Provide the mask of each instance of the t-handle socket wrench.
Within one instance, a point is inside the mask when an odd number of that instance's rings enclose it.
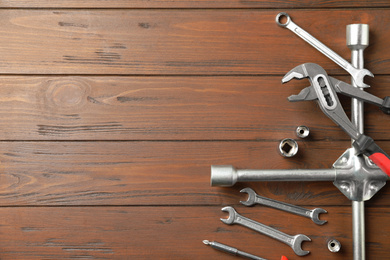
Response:
[[[327,211],[321,208],[317,208],[310,210],[297,206],[274,200],[260,196],[251,188],[243,188],[240,192],[249,194],[247,201],[240,201],[243,205],[247,206],[251,206],[257,204],[268,206],[277,209],[281,210],[298,215],[309,218],[316,224],[321,225],[325,224],[327,221],[319,219],[319,214],[323,213],[327,213]]]
[[[311,253],[302,249],[301,246],[302,242],[307,241],[311,241],[311,239],[305,235],[300,234],[293,236],[284,233],[278,230],[272,228],[268,226],[245,217],[237,213],[234,208],[229,206],[222,208],[222,211],[229,212],[229,217],[226,219],[221,218],[221,221],[229,225],[235,224],[239,224],[275,239],[288,245],[289,245],[298,256],[303,256]]]
[[[287,13],[281,12],[276,17],[276,23],[283,28],[287,28],[293,32],[298,36],[304,40],[333,61],[349,73],[358,87],[365,88],[369,87],[369,85],[365,84],[363,80],[365,76],[369,76],[374,77],[374,76],[369,70],[365,69],[358,69],[354,67],[354,66],[339,55],[322,43],[310,34],[294,23],[290,17]],[[281,20],[284,16],[287,19],[285,23],[282,23]]]

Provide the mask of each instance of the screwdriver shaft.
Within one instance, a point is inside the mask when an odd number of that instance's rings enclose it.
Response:
[[[254,260],[266,260],[266,259],[241,251],[236,248],[213,241],[204,240],[203,243],[212,247],[218,250],[232,254],[238,256],[246,257],[246,258]]]

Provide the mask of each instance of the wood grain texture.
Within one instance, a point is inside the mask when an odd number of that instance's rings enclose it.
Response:
[[[310,140],[348,140],[348,136],[323,114],[314,101],[290,103],[286,100],[289,95],[296,94],[310,83],[306,80],[296,81],[282,85],[280,76],[264,77],[128,77],[76,77],[72,76],[54,77],[30,77],[2,76],[0,80],[0,97],[4,105],[0,107],[2,140],[279,140],[289,137],[295,138],[295,130],[298,125],[306,125],[311,129]],[[390,118],[373,105],[366,105],[366,133],[377,140],[389,140],[388,130],[390,126]],[[377,76],[373,82],[370,92],[381,97],[389,95],[390,76]],[[342,98],[345,109],[349,111],[350,103],[348,98]],[[348,82],[348,77],[338,77]]]
[[[225,225],[218,219],[227,215],[219,210],[222,206],[232,205],[242,214],[293,235],[301,232],[314,240],[303,247],[312,253],[304,259],[352,259],[352,229],[351,202],[329,182],[275,182],[241,183],[231,188],[210,187],[210,165],[232,165],[239,169],[313,169],[328,168],[351,145],[346,135],[324,116],[314,102],[288,103],[286,97],[308,85],[307,81],[297,81],[282,86],[279,79],[297,64],[308,62],[319,63],[332,75],[348,81],[346,73],[291,32],[276,26],[275,15],[281,11],[287,11],[295,22],[347,59],[351,54],[345,43],[345,25],[353,23],[369,23],[371,46],[365,50],[365,64],[377,77],[365,80],[373,86],[368,91],[381,97],[389,95],[390,71],[390,27],[390,5],[386,0],[366,1],[331,0],[309,1],[250,1],[228,0],[206,1],[137,1],[105,0],[24,1],[0,0],[0,113],[0,149],[0,259],[236,259],[202,245],[202,239],[216,240],[268,259],[279,259],[282,253],[292,259],[298,258],[288,246],[241,227]],[[375,197],[366,203],[366,242],[368,259],[387,259],[389,254],[390,188],[385,186]],[[265,207],[246,208],[238,202],[246,197],[238,191],[248,186],[263,196],[310,208],[321,207],[329,211],[321,217],[329,222],[320,228],[307,219]],[[384,150],[390,151],[389,118],[373,106],[366,105],[366,133],[373,137]],[[296,157],[286,159],[279,156],[276,149],[280,139],[287,137],[295,138],[294,128],[302,124],[309,126],[312,130],[310,139],[299,140],[300,151]],[[326,241],[332,237],[342,241],[342,252],[333,255],[326,247]],[[349,98],[342,98],[348,113]]]
[[[329,182],[287,183],[283,182],[267,183],[243,183],[232,188],[210,187],[210,165],[232,165],[239,169],[316,169],[330,168],[333,163],[349,146],[349,142],[307,142],[301,141],[299,156],[289,159],[279,156],[277,150],[278,142],[49,142],[1,142],[3,152],[1,156],[0,195],[0,204],[9,206],[46,205],[207,205],[238,204],[245,196],[238,191],[249,185],[261,195],[294,204],[309,205],[350,205],[349,201]],[[390,189],[386,186],[377,197],[368,205],[389,205],[390,197]],[[380,142],[383,149],[390,150],[390,142]]]
[[[282,254],[291,259],[298,259],[289,246],[238,225],[230,226],[222,223],[218,218],[226,218],[226,213],[221,212],[219,207],[140,207],[44,208],[0,208],[2,217],[0,221],[1,243],[1,259],[233,259],[237,258],[212,249],[201,242],[205,239],[215,240],[268,259],[279,259]],[[303,248],[312,252],[304,259],[352,259],[351,224],[351,207],[327,207],[329,212],[326,216],[328,223],[323,226],[317,226],[308,219],[267,208],[237,206],[236,210],[241,214],[292,235],[300,233],[305,234],[311,238],[313,242],[303,242]],[[367,258],[372,259],[381,259],[390,253],[388,235],[390,231],[389,225],[383,225],[389,213],[389,208],[370,208],[366,210],[367,230]],[[342,251],[336,254],[328,251],[326,243],[329,238],[337,238],[342,244]]]
[[[283,74],[298,64],[308,62],[320,63],[330,74],[346,74],[343,70],[288,30],[278,27],[275,21],[277,10],[150,10],[72,10],[7,10],[0,10],[0,21],[2,25],[0,43],[2,47],[0,51],[0,73],[13,74],[95,74],[155,75],[159,74],[170,75],[174,74],[199,75],[233,75],[257,74],[266,75]],[[375,74],[390,74],[389,48],[390,34],[388,24],[390,20],[390,9],[353,10],[343,9],[341,10],[291,10],[290,14],[294,21],[342,56],[349,60],[350,52],[345,43],[345,25],[352,23],[369,23],[371,28],[371,41],[376,44],[365,51],[366,67]],[[324,30],[333,27],[339,30]]]
[[[243,1],[237,0],[216,0],[212,1],[202,0],[160,0],[156,1],[142,0],[85,0],[81,1],[73,0],[57,0],[53,1],[43,0],[28,1],[24,0],[3,0],[0,4],[0,8],[119,8],[202,8],[328,8],[347,7],[351,8],[362,7],[389,7],[389,2],[385,0],[374,0],[376,1],[362,0],[357,1],[343,0],[338,1],[330,0],[323,0],[319,1],[305,0],[300,1],[288,0],[275,0],[271,1],[261,0],[247,0]]]

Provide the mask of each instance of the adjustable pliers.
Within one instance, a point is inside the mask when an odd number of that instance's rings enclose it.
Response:
[[[372,138],[360,133],[356,127],[349,119],[340,103],[336,92],[379,106],[384,113],[390,114],[390,98],[381,99],[341,81],[327,75],[326,71],[318,65],[313,63],[305,63],[294,68],[283,77],[282,82],[285,83],[294,78],[297,79],[308,78],[312,86],[305,88],[297,95],[293,95],[288,98],[289,101],[317,100],[322,111],[354,140],[353,145],[358,155],[363,154],[367,156],[384,172],[390,176],[390,157],[376,144]]]

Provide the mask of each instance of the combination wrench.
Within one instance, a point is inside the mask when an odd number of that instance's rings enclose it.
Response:
[[[305,235],[300,234],[293,236],[289,235],[258,222],[252,220],[241,215],[237,213],[233,207],[228,206],[223,208],[222,207],[222,211],[230,213],[227,219],[220,218],[222,222],[229,225],[235,224],[239,224],[246,227],[275,239],[288,245],[289,245],[298,256],[302,256],[306,255],[310,253],[310,251],[306,251],[301,248],[302,242],[307,241],[311,241],[311,239]]]
[[[355,68],[354,66],[332,50],[318,40],[310,34],[294,23],[290,17],[287,13],[281,12],[276,17],[276,23],[280,26],[288,29],[295,33],[298,36],[304,40],[323,54],[329,58],[349,73],[358,87],[365,88],[369,87],[369,85],[365,84],[363,80],[365,76],[369,76],[374,77],[374,75],[368,70],[363,68],[359,69]],[[287,22],[283,23],[281,21],[284,16]]]
[[[277,209],[292,213],[298,215],[309,218],[316,224],[321,225],[325,224],[327,221],[319,219],[319,214],[323,213],[327,213],[327,211],[321,208],[317,208],[310,210],[297,206],[274,200],[257,195],[253,189],[249,188],[243,188],[240,192],[248,194],[248,199],[245,201],[240,201],[243,205],[247,206],[251,206],[255,204],[258,204],[271,207]]]

